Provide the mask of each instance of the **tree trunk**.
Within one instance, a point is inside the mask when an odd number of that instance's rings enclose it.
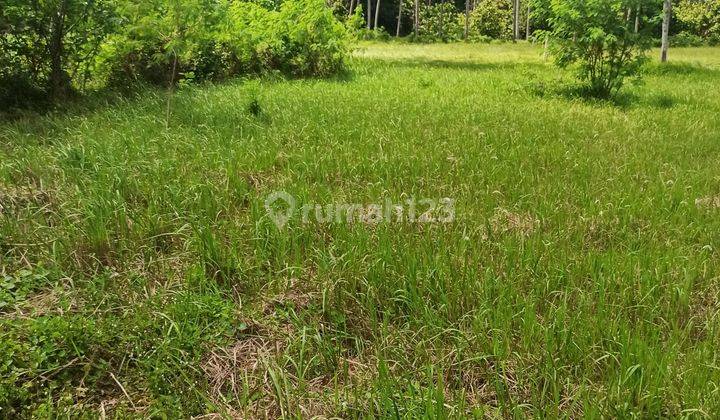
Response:
[[[520,18],[519,14],[520,10],[520,0],[514,0],[513,5],[513,26],[514,40],[518,40],[520,38],[520,34],[519,23]]]
[[[396,31],[396,37],[400,37],[401,26],[403,7],[403,0],[399,0],[399,4],[398,17]]]
[[[636,10],[635,20],[634,31],[636,33],[638,33],[640,28],[640,18],[641,8],[639,5]]]
[[[367,9],[366,13],[367,21],[367,29],[369,30],[371,29],[372,19],[371,8],[372,4],[372,0],[367,0]]]
[[[378,29],[378,25],[380,6],[380,1],[382,0],[377,0],[376,5],[374,23],[374,29],[376,30]]]
[[[414,7],[414,34],[416,38],[419,36],[419,0],[415,0]]]
[[[350,17],[353,15],[355,6],[355,0],[350,0],[350,5],[348,11],[348,17]]]
[[[68,93],[70,88],[69,83],[69,78],[63,67],[64,37],[65,25],[65,21],[67,10],[67,0],[61,0],[57,11],[52,19],[52,26],[51,37],[49,45],[49,51],[51,60],[50,83],[51,96],[55,99],[63,99]]]
[[[445,41],[444,34],[445,26],[444,19],[444,15],[442,11],[438,14],[439,20],[439,26],[440,38],[443,42]],[[444,3],[444,0],[442,0],[441,5],[443,1]]]
[[[530,36],[531,22],[531,6],[532,5],[528,4],[527,9],[526,29],[525,39],[529,41]]]
[[[667,58],[669,46],[669,31],[670,23],[672,12],[672,7],[671,0],[664,0],[663,5],[663,13],[662,32],[661,55],[661,62],[667,62]]]
[[[465,18],[464,35],[464,39],[468,41],[469,33],[469,27],[470,7],[470,0],[466,0],[465,5]]]
[[[443,17],[442,12],[441,10],[439,14],[438,12],[438,29],[440,37],[440,40],[443,41],[443,30],[445,26],[445,24],[443,22]],[[446,0],[440,0],[440,3],[444,2]]]

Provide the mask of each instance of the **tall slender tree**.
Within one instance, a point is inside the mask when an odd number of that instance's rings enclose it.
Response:
[[[669,47],[669,33],[670,23],[672,12],[672,5],[671,0],[663,0],[663,15],[662,30],[661,53],[661,62],[667,62],[668,51]]]
[[[527,40],[529,40],[530,36],[531,22],[531,5],[528,1],[527,10],[525,38]]]
[[[470,6],[470,0],[466,0],[465,5],[465,12],[464,33],[464,39],[467,40],[469,36],[469,26]]]
[[[379,15],[381,0],[377,0],[376,4],[374,22],[374,29],[377,30],[378,28]]]
[[[513,32],[514,40],[520,40],[520,0],[513,0]]]
[[[397,21],[396,33],[396,37],[400,36],[401,29],[401,25],[403,9],[403,5],[404,1],[403,0],[399,0],[398,3],[399,3]]]
[[[439,31],[440,39],[443,40],[445,39],[445,28],[444,15],[442,12],[442,8],[441,11],[438,16],[439,23],[438,27]],[[445,0],[441,0],[440,6],[441,5],[442,6]]]
[[[372,5],[372,0],[367,0],[367,9],[366,13],[367,21],[367,29],[369,30],[371,29],[372,19],[371,9]]]
[[[417,38],[419,35],[419,0],[415,0],[414,5],[414,36]]]

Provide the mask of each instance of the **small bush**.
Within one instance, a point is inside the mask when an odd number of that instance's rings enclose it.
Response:
[[[356,38],[361,40],[372,41],[389,41],[391,38],[390,34],[383,28],[371,29],[362,28],[356,32]]]
[[[684,31],[672,37],[670,41],[671,45],[677,47],[697,47],[705,45],[706,43],[704,39],[697,35]]]
[[[469,41],[476,43],[484,43],[488,44],[493,42],[494,38],[488,36],[480,35],[475,35],[471,33],[470,33],[469,37]]]

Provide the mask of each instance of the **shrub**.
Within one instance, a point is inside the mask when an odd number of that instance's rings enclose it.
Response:
[[[671,45],[678,47],[697,47],[705,45],[706,41],[701,37],[697,35],[691,33],[684,31],[672,37],[670,41]]]
[[[336,19],[331,10],[325,4],[324,0],[291,0],[283,3],[279,13],[280,22],[287,26],[283,27],[284,49],[289,59],[291,73],[298,75],[311,75],[326,76],[340,71],[344,66],[344,59],[347,53],[347,33],[345,27]]]
[[[636,75],[645,60],[645,52],[651,45],[651,25],[643,24],[639,33],[634,33],[634,21],[626,16],[627,10],[636,10],[639,2],[643,10],[654,11],[652,0],[553,0],[551,9],[552,39],[552,51],[559,66],[564,67],[577,64],[579,78],[584,82],[588,94],[599,97],[608,97],[621,88],[625,79]],[[644,14],[641,19],[646,22],[652,18]]]
[[[391,35],[383,27],[373,29],[361,28],[355,33],[355,38],[360,40],[371,41],[388,41],[391,39]]]

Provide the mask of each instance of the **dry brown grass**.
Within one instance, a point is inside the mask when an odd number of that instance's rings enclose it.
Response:
[[[720,209],[720,195],[716,196],[709,196],[697,198],[695,202],[696,207],[703,209]]]
[[[513,212],[503,208],[498,208],[490,220],[490,226],[495,235],[510,233],[525,237],[529,236],[536,231],[540,224],[540,220],[530,213],[526,213]]]

